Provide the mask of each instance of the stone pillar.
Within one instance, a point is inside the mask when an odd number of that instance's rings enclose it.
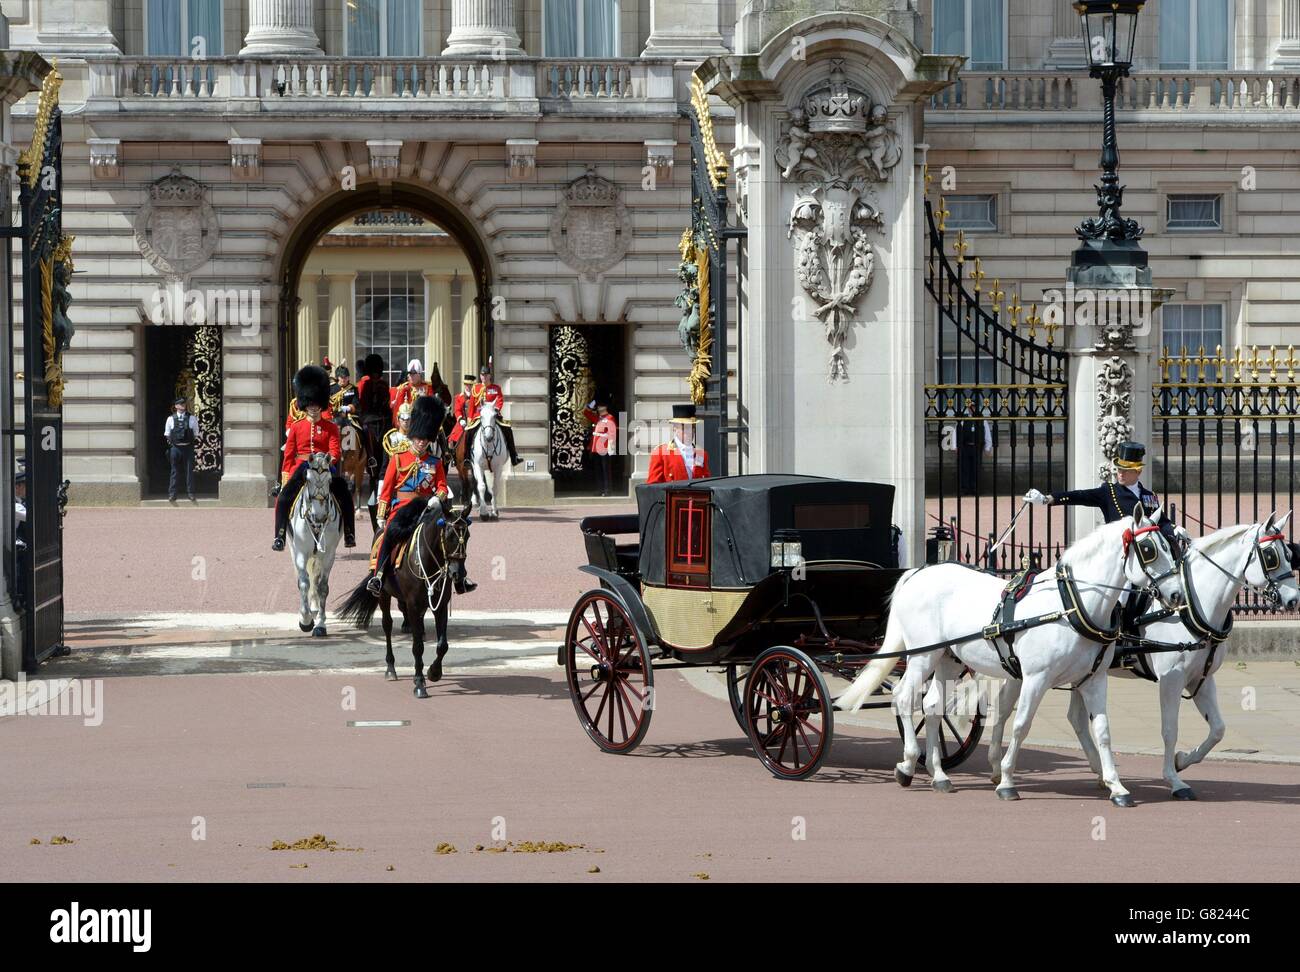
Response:
[[[1074,69],[1086,67],[1088,63],[1087,54],[1083,39],[1080,15],[1073,9],[1073,0],[1052,0],[1054,6],[1053,39],[1047,52],[1045,63],[1048,68],[1065,68]]]
[[[1300,68],[1300,0],[1281,0],[1281,18],[1279,38],[1271,62],[1271,69],[1293,69]]]
[[[249,30],[240,56],[265,54],[270,55],[296,54],[321,55],[322,50],[313,25],[314,0],[250,0]]]
[[[329,303],[330,315],[328,331],[328,354],[332,362],[337,363],[343,360],[355,362],[354,315],[354,286],[357,274],[353,272],[329,274]]]
[[[452,358],[453,340],[453,329],[450,275],[425,272],[424,277],[426,284],[426,307],[428,315],[428,323],[424,356],[426,372],[431,373],[433,364],[437,363],[443,380],[453,389],[460,388],[460,376],[455,370]]]
[[[31,0],[27,5],[15,6],[9,17],[11,41],[15,48],[33,48],[47,54],[75,53],[121,55],[118,41],[111,29],[113,0]],[[26,13],[25,20],[14,17]]]
[[[725,48],[720,29],[719,0],[651,0],[651,31],[642,57],[669,56],[687,58],[702,58],[712,54],[725,52]]]
[[[514,21],[514,0],[452,0],[452,28],[442,54],[452,56],[481,55],[523,55],[523,51]]]
[[[299,300],[297,323],[297,362],[298,366],[319,361],[319,327],[317,306],[316,279],[304,273],[300,282],[298,294]]]
[[[480,341],[476,284],[467,276],[463,281],[462,290],[461,353],[461,365],[463,373],[472,373],[476,375],[481,364],[482,345]]]

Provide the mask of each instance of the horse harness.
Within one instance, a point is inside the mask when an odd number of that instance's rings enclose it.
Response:
[[[425,566],[420,543],[422,532],[429,520],[423,514],[408,543],[408,556],[414,552],[415,573],[425,583],[430,613],[436,613],[435,603],[442,604],[447,595],[448,586],[451,582],[450,565],[453,559],[462,559],[466,556],[467,538],[456,531],[456,542],[454,548],[449,551],[447,543],[446,518],[440,515],[435,522],[438,532],[438,551],[441,556],[441,565],[431,575]],[[433,594],[436,585],[440,593],[435,601]]]

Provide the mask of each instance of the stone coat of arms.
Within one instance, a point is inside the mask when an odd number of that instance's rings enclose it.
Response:
[[[206,189],[202,184],[174,169],[170,174],[155,182],[149,187],[147,200],[134,220],[134,231],[137,244],[142,254],[159,273],[170,279],[180,279],[202,266],[215,253],[218,243],[218,226],[215,211],[206,198]]]
[[[551,222],[550,237],[557,253],[564,262],[592,280],[624,258],[631,243],[631,222],[617,185],[595,174],[594,169],[589,169],[586,174],[567,186]]]
[[[811,318],[823,325],[831,348],[828,381],[848,380],[847,357],[843,348],[859,301],[873,283],[876,256],[868,237],[869,231],[884,232],[884,218],[874,202],[874,185],[885,181],[902,156],[898,135],[889,123],[887,108],[847,82],[842,59],[831,59],[829,78],[791,110],[790,119],[774,155],[784,177],[800,186],[789,217],[788,238],[793,238],[796,280],[813,303]]]

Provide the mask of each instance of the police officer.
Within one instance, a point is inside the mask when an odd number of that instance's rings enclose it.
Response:
[[[195,448],[199,434],[197,417],[187,412],[186,399],[182,396],[174,399],[174,411],[167,419],[164,433],[169,449],[170,474],[168,492],[168,501],[175,503],[179,480],[183,471],[188,498],[192,502],[196,502],[193,473]]]

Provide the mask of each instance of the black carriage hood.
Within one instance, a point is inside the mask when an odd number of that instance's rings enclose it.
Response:
[[[777,530],[797,531],[806,560],[853,560],[893,567],[891,534],[894,487],[889,485],[786,474],[762,474],[637,486],[640,531],[640,576],[645,583],[665,584],[666,512],[670,492],[707,492],[711,511],[711,588],[750,588],[772,572],[770,543]]]

